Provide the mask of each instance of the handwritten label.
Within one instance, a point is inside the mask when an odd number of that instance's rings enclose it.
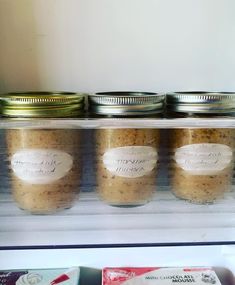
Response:
[[[212,175],[217,173],[223,170],[228,167],[232,160],[233,154],[232,150],[229,146],[221,144],[209,143],[204,143],[200,144],[196,144],[186,145],[177,149],[175,153],[175,160],[178,165],[184,170],[188,172],[193,175]]]
[[[71,155],[65,152],[59,150],[49,149],[30,149],[26,150],[22,150],[15,153],[12,157],[11,162],[11,166],[13,171],[18,178],[26,182],[33,184],[46,184],[51,183],[63,177],[71,170],[73,163],[73,159]]]
[[[117,176],[131,178],[135,178],[143,176],[149,174],[156,166],[158,154],[157,155],[157,150],[152,147],[146,146],[127,146],[125,147],[120,147],[111,149],[106,152],[103,156],[103,162],[106,168],[112,173]]]

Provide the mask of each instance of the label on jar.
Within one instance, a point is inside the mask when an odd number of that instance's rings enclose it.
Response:
[[[71,169],[73,165],[73,159],[71,155],[65,152],[59,150],[49,149],[30,149],[26,150],[22,150],[15,153],[12,157],[11,162],[11,166],[14,173],[18,178],[26,182],[33,184],[46,184],[51,183],[65,176]]]
[[[108,171],[112,173],[117,176],[130,178],[134,178],[141,177],[148,174],[156,167],[158,155],[156,149],[152,147],[146,146],[126,146],[124,147],[120,147],[109,149],[103,156],[103,162]]]
[[[213,285],[222,285],[215,271],[210,268],[156,268],[152,267],[140,268],[132,268],[124,267],[122,268],[104,268],[102,277],[103,281],[103,285],[110,285],[114,284],[119,285],[154,285],[159,284],[163,285],[182,284]]]
[[[217,173],[223,170],[228,167],[232,160],[233,156],[233,151],[229,146],[221,144],[211,143],[203,143],[197,144],[186,145],[175,150],[175,160],[180,167],[184,170],[188,172],[192,175],[212,175]]]

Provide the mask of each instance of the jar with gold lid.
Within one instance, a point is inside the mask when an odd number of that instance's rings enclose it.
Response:
[[[213,202],[217,199],[223,197],[224,193],[231,189],[234,160],[234,155],[235,133],[233,128],[216,128],[212,128],[206,127],[202,128],[198,128],[195,121],[195,128],[180,128],[169,131],[170,150],[173,156],[170,168],[171,184],[171,188],[173,192],[177,197],[196,203],[204,204]],[[235,93],[223,92],[178,92],[167,94],[166,101],[166,107],[168,116],[172,118],[187,117],[200,119],[205,118],[213,118],[227,116],[233,116],[235,109]]]
[[[80,174],[80,149],[81,131],[77,129],[46,128],[44,124],[43,127],[37,128],[33,127],[27,128],[14,128],[6,130],[6,139],[10,168],[12,189],[13,197],[20,208],[28,211],[34,214],[47,214],[71,207],[75,201],[79,192]],[[3,116],[13,118],[27,118],[31,120],[38,118],[65,118],[83,116],[84,99],[83,95],[70,92],[25,92],[23,93],[14,93],[4,94],[0,96],[2,104],[2,112]]]
[[[113,206],[128,207],[140,206],[150,201],[156,188],[156,181],[158,157],[158,150],[160,142],[160,131],[157,129],[143,128],[112,128],[100,129],[96,130],[95,138],[96,160],[96,172],[97,188],[100,198],[108,204]],[[90,109],[91,113],[100,116],[114,118],[114,120],[128,118],[138,118],[159,117],[163,111],[164,96],[159,94],[147,92],[102,92],[89,96]]]

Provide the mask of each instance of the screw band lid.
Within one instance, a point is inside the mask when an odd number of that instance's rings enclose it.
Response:
[[[132,116],[135,115],[146,115],[159,113],[163,112],[164,100],[165,96],[161,94],[149,92],[143,92],[116,91],[112,92],[102,92],[91,95],[88,96],[89,103],[91,112],[98,114],[107,115]]]

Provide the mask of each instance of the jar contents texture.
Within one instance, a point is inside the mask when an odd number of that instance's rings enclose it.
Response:
[[[100,198],[107,203],[113,206],[120,206],[127,207],[143,205],[144,204],[151,200],[153,193],[156,189],[156,177],[158,156],[159,136],[160,138],[159,130],[155,129],[101,129],[96,131],[97,183],[97,188]]]
[[[11,129],[6,131],[6,137],[8,149],[9,162],[11,170],[11,176],[13,197],[20,208],[36,214],[45,214],[54,212],[71,207],[75,201],[79,191],[80,175],[80,136],[81,138],[80,130],[73,130],[55,129],[51,130],[41,129]]]
[[[223,194],[231,189],[234,159],[233,155],[235,138],[235,134],[233,129],[198,129],[177,129],[170,131],[170,137],[172,153],[172,160],[170,176],[171,176],[171,185],[173,193],[178,197],[184,199],[197,203],[211,203],[217,199],[223,197]]]

